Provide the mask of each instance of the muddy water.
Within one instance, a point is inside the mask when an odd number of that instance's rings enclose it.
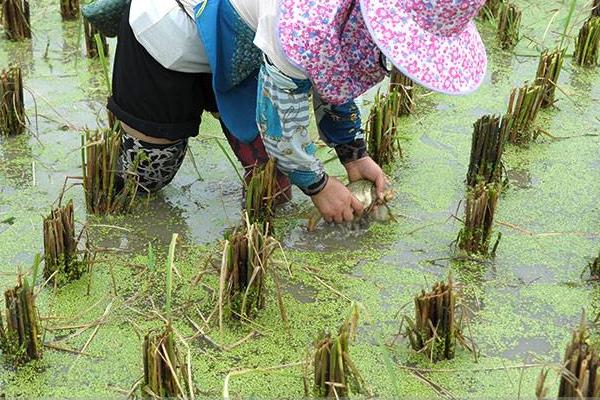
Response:
[[[582,310],[595,316],[598,303],[593,286],[585,282],[584,268],[600,247],[600,141],[599,134],[600,70],[586,71],[565,62],[556,109],[542,112],[539,125],[562,141],[543,136],[527,148],[508,147],[505,160],[510,186],[500,200],[497,230],[503,234],[495,260],[460,260],[452,245],[460,229],[461,207],[473,122],[484,113],[503,113],[511,87],[533,78],[537,65],[536,53],[554,9],[560,10],[543,43],[551,47],[562,30],[567,6],[558,1],[544,2],[519,0],[524,12],[524,39],[513,53],[495,51],[494,27],[480,24],[490,55],[490,66],[483,88],[466,98],[419,93],[416,113],[402,122],[404,158],[388,171],[397,194],[392,208],[399,222],[354,230],[322,225],[315,233],[306,233],[304,217],[311,204],[297,192],[294,203],[281,211],[276,224],[292,275],[279,254],[277,267],[284,278],[285,300],[292,335],[288,337],[279,319],[277,303],[271,302],[252,327],[229,322],[221,335],[214,321],[203,329],[210,339],[189,341],[198,393],[220,396],[225,375],[233,369],[267,367],[299,362],[320,329],[335,329],[344,318],[350,299],[362,303],[363,325],[352,355],[376,394],[423,398],[440,398],[438,385],[457,397],[506,397],[531,397],[539,369],[500,369],[530,362],[558,362]],[[48,341],[70,349],[82,349],[89,339],[85,357],[49,349],[43,361],[17,371],[0,370],[0,392],[9,395],[90,397],[124,395],[141,375],[140,339],[146,331],[160,325],[155,313],[164,301],[162,269],[149,267],[144,248],[152,241],[161,266],[165,248],[174,231],[184,236],[178,250],[174,324],[186,339],[195,334],[191,319],[197,324],[213,310],[219,260],[219,240],[226,229],[238,223],[241,187],[232,168],[214,141],[221,139],[217,122],[207,115],[199,137],[190,141],[197,169],[189,156],[172,184],[125,217],[86,218],[81,187],[67,185],[66,198],[74,198],[78,222],[90,224],[94,245],[111,250],[101,255],[92,275],[56,291],[45,287],[38,299]],[[60,195],[66,176],[80,176],[80,131],[107,124],[103,104],[108,93],[98,62],[86,60],[78,23],[61,23],[57,5],[41,0],[32,6],[33,41],[16,45],[0,40],[0,64],[17,63],[23,65],[31,132],[20,137],[0,139],[0,222],[0,253],[0,288],[13,286],[17,269],[26,271],[35,253],[41,251],[41,219]],[[382,352],[381,343],[389,343],[399,329],[398,313],[412,315],[412,296],[450,272],[462,291],[464,310],[471,322],[462,329],[482,351],[477,364],[466,350],[459,351],[457,359],[434,366],[408,349],[404,341]],[[230,394],[242,397],[301,396],[303,371],[297,366],[266,373],[251,373],[231,379]],[[94,334],[95,324],[81,332],[59,328],[99,319],[111,304],[107,319]],[[426,384],[399,364],[441,369],[426,376],[434,385]],[[220,347],[238,342],[255,329],[260,335],[225,352]],[[343,168],[333,163],[326,165],[332,175],[343,175]],[[380,367],[386,358],[393,362],[385,374]],[[367,111],[372,92],[360,99]],[[582,10],[576,18],[579,26],[584,14]]]

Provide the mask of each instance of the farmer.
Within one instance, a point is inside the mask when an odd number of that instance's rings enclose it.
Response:
[[[121,19],[113,73],[113,94],[108,103],[108,108],[120,122],[124,132],[119,161],[119,170],[123,176],[130,172],[136,172],[141,188],[146,191],[155,192],[170,183],[183,163],[189,138],[198,135],[202,115],[205,110],[218,118],[218,111],[212,86],[212,78],[208,61],[198,35],[193,16],[193,6],[199,2],[168,0],[133,0]],[[260,136],[256,135],[249,140],[242,141],[232,134],[221,121],[222,129],[235,154],[245,169],[247,180],[255,166],[264,164],[269,159]],[[279,201],[290,198],[290,185],[288,179],[279,172],[278,182],[282,191]],[[136,157],[140,165],[134,168]]]
[[[375,183],[378,193],[382,196],[386,180],[383,170],[367,155],[359,110],[353,100],[383,80],[387,73],[386,59],[417,83],[435,91],[451,94],[464,94],[474,91],[482,82],[487,66],[486,52],[473,21],[485,0],[203,0],[194,8],[198,29],[213,75],[213,86],[222,121],[239,141],[248,142],[257,134],[257,126],[269,155],[277,160],[278,168],[288,176],[291,182],[308,195],[327,221],[343,222],[362,212],[362,207],[345,186],[336,179],[327,175],[322,164],[315,156],[316,147],[309,137],[309,105],[311,96],[320,138],[334,150],[346,170],[350,181],[366,179]]]
[[[109,107],[125,125],[123,164],[129,165],[141,149],[169,162],[151,164],[141,173],[154,177],[167,164],[164,182],[169,182],[182,161],[187,137],[196,135],[199,121],[198,108],[219,113],[224,131],[242,164],[248,166],[267,159],[264,150],[277,161],[278,168],[311,199],[326,221],[344,222],[362,212],[362,206],[341,182],[325,173],[322,163],[315,157],[316,147],[309,137],[309,105],[311,97],[320,138],[335,150],[351,181],[366,179],[375,183],[378,193],[383,194],[386,178],[382,170],[367,154],[359,111],[353,100],[384,79],[387,60],[416,82],[435,91],[451,94],[464,94],[475,90],[484,78],[487,61],[484,47],[473,22],[485,0],[132,0],[130,13],[124,17],[115,61],[114,92]],[[200,41],[194,42],[188,16],[195,17]]]

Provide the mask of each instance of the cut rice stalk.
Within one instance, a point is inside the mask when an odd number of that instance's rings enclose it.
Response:
[[[30,13],[29,0],[2,0],[2,11],[3,25],[7,39],[16,41],[31,38]]]
[[[399,117],[412,114],[414,106],[414,82],[409,78],[394,67],[392,70],[390,78],[390,84],[389,93],[396,92],[398,97],[398,104],[396,116]]]
[[[380,93],[376,95],[367,124],[366,131],[366,138],[368,153],[375,162],[381,166],[391,165],[395,161],[397,157],[401,157],[402,151],[398,139],[398,116],[402,101],[401,96],[399,91],[391,91],[387,96]]]
[[[105,55],[109,54],[108,53],[109,49],[106,37],[102,34],[87,20],[83,18],[84,31],[84,35],[86,47],[86,54],[88,58],[100,58],[100,53],[98,49],[99,43],[102,46]],[[99,37],[99,42],[96,38],[97,34]],[[113,127],[109,125],[109,127]]]
[[[489,254],[490,242],[492,237],[495,214],[502,185],[501,183],[489,184],[479,183],[473,188],[468,189],[465,213],[464,227],[460,232],[458,236],[458,247],[469,254],[475,254],[485,255]],[[498,243],[497,241],[493,248],[492,255]]]
[[[511,127],[511,118],[486,115],[481,118],[474,124],[469,169],[467,176],[467,185],[472,188],[476,187],[478,183],[482,182],[486,184],[498,183],[502,182],[502,176],[503,170],[502,157],[507,137]]]
[[[45,218],[43,222],[44,232],[44,246],[45,262],[44,275],[46,279],[52,279],[58,286],[77,279],[87,270],[87,254],[80,260],[78,253],[78,242],[76,238],[73,201],[71,201],[64,207],[60,207],[52,210],[49,216]]]
[[[558,394],[558,398],[590,399],[600,397],[600,383],[598,379],[600,376],[600,360],[597,349],[590,342],[590,335],[584,315],[578,329],[574,330],[570,344],[566,348]]]
[[[575,63],[581,66],[591,67],[599,65],[600,51],[600,16],[593,16],[585,22],[580,30],[575,46],[575,50],[573,58]]]
[[[499,5],[498,18],[498,27],[497,36],[503,50],[508,50],[514,48],[520,39],[520,28],[522,13],[520,9],[515,5],[511,3],[502,3]]]
[[[258,223],[251,223],[247,215],[244,227],[233,232],[225,243],[222,261],[220,280],[219,301],[219,317],[220,327],[223,328],[223,315],[227,310],[232,317],[238,317],[245,320],[251,320],[256,316],[257,312],[265,307],[266,281],[267,274],[271,275],[276,282],[276,274],[271,265],[271,257],[274,251],[279,247],[279,243],[268,234],[269,227],[264,227]],[[277,292],[282,320],[287,322],[280,293]]]
[[[3,316],[0,315],[0,347],[5,356],[6,360],[16,367],[20,366],[32,360],[41,359],[43,354],[42,332],[40,327],[39,316],[35,301],[33,290],[35,283],[35,272],[34,273],[34,280],[31,286],[26,278],[19,275],[16,288],[6,290],[5,295],[5,321],[3,321]],[[41,260],[38,254],[35,261],[34,271],[38,269]]]
[[[133,206],[139,186],[136,175],[129,170],[124,178],[118,175],[118,161],[121,151],[121,133],[106,129],[104,130],[92,131],[86,130],[82,137],[82,151],[83,185],[85,193],[86,206],[89,213],[98,214],[116,214],[129,212]],[[137,171],[137,166],[142,160],[142,155],[134,163],[133,168]]]
[[[544,99],[544,87],[534,84],[532,85],[526,84],[520,88],[513,89],[510,96],[507,114],[512,120],[510,132],[508,136],[509,143],[517,144],[527,144],[534,139],[533,124],[536,120]]]
[[[499,9],[501,5],[505,1],[501,0],[486,0],[485,5],[480,9],[479,17],[485,20],[493,20],[498,17]]]
[[[60,5],[61,15],[63,20],[73,20],[78,18],[80,10],[80,0],[60,0]]]
[[[414,321],[405,316],[404,320],[407,324],[406,333],[414,350],[423,353],[433,362],[454,359],[457,339],[462,337],[456,318],[456,295],[454,291],[452,279],[450,277],[447,282],[436,283],[430,293],[423,292],[415,297],[415,316]]]
[[[353,304],[351,315],[340,328],[336,336],[329,333],[322,333],[314,344],[314,352],[312,358],[314,369],[313,395],[316,397],[345,398],[352,394],[366,394],[366,385],[360,373],[352,361],[349,354],[350,344],[353,342],[358,321],[358,307]],[[305,375],[305,391],[307,391],[309,378]],[[306,393],[307,397],[311,393]]]
[[[10,66],[7,70],[0,71],[0,135],[17,135],[23,133],[26,127],[24,101],[24,94],[21,67]]]
[[[541,106],[543,108],[551,107],[555,102],[555,93],[562,67],[566,50],[556,49],[551,52],[547,50],[542,53],[538,67],[535,83],[543,87],[543,98]]]

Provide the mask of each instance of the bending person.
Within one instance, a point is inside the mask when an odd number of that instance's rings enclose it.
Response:
[[[316,147],[309,135],[309,104],[311,97],[321,139],[335,150],[351,181],[367,179],[375,183],[378,193],[383,194],[386,178],[382,170],[367,154],[359,110],[353,100],[383,80],[387,73],[386,59],[413,80],[432,90],[452,94],[464,94],[475,90],[481,83],[485,74],[487,62],[485,49],[473,21],[485,0],[201,0],[195,7],[195,18],[213,75],[213,86],[223,122],[234,135],[251,131],[254,124],[260,132],[268,153],[277,160],[279,169],[311,199],[326,221],[345,222],[362,212],[362,207],[343,184],[325,173],[322,162],[315,157]],[[250,114],[247,107],[240,109],[240,104],[256,104],[256,111]],[[265,55],[260,61],[256,55],[258,48]]]

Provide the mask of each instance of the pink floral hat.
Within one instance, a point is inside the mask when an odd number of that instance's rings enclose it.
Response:
[[[465,94],[476,90],[483,80],[487,66],[487,58],[485,48],[473,20],[486,0],[360,0],[361,11],[373,39],[379,48],[396,67],[416,82],[435,91],[451,94]]]

